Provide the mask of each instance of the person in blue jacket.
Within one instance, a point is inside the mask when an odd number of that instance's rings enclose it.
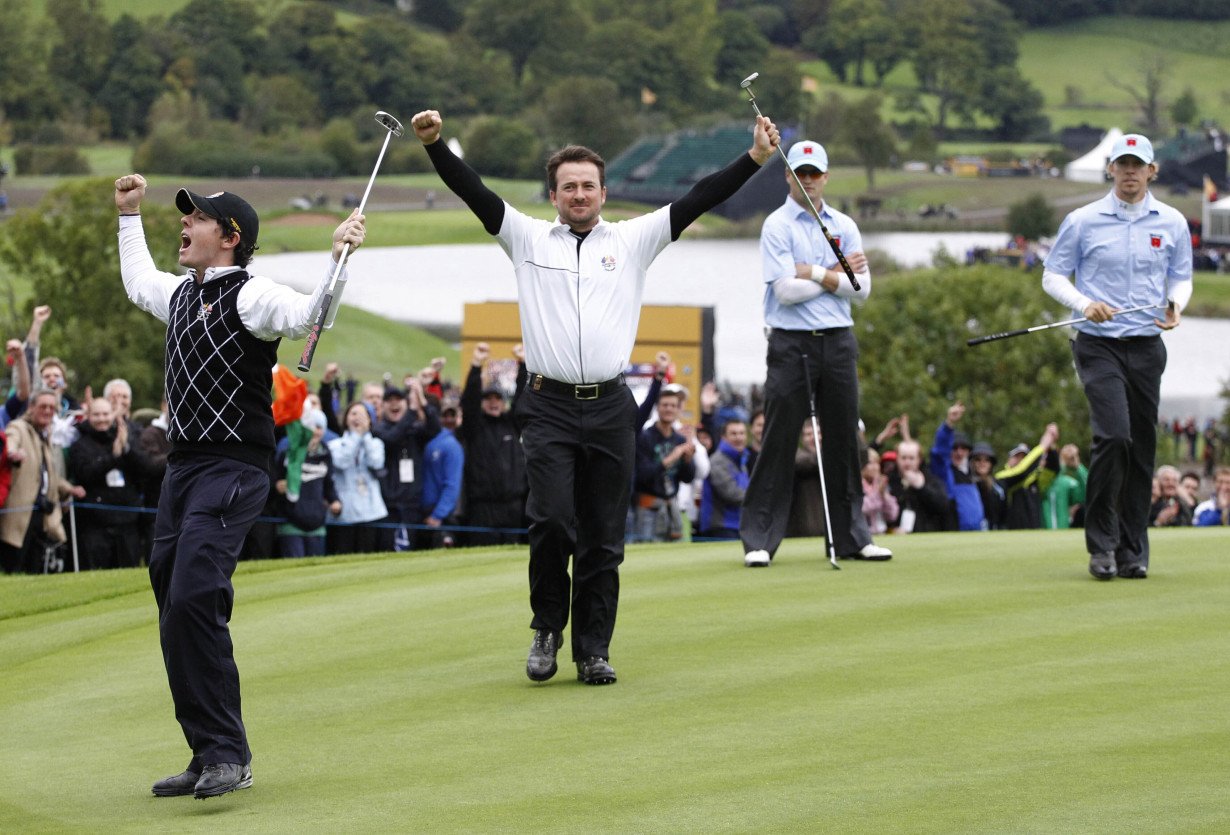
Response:
[[[455,434],[459,421],[458,408],[449,406],[440,412],[440,431],[426,446],[424,456],[424,471],[421,495],[421,505],[425,526],[437,529],[451,521],[457,512],[461,494],[465,456],[463,449]],[[428,538],[427,547],[451,546],[453,538],[445,532],[437,530]]]
[[[973,446],[968,437],[955,429],[965,412],[965,406],[959,401],[949,407],[945,420],[937,427],[929,461],[931,473],[944,482],[955,518],[956,529],[962,531],[988,530],[988,525],[980,491],[971,468],[971,453]]]

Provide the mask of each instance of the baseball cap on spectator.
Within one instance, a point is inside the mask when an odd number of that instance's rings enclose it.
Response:
[[[688,392],[687,388],[680,384],[676,383],[670,383],[662,386],[659,396],[666,394],[673,394],[678,396],[682,400],[686,400],[688,396]]]
[[[986,456],[993,464],[998,460],[991,445],[985,442],[978,442],[972,447],[971,457]]]
[[[492,384],[485,387],[482,391],[481,398],[494,397],[505,398],[505,392],[500,386]]]
[[[243,242],[255,248],[259,229],[259,223],[257,214],[250,204],[235,194],[223,191],[207,196],[203,196],[181,188],[176,194],[175,203],[178,210],[187,216],[198,210],[204,214],[217,220],[224,230],[238,233]]]
[[[1134,156],[1146,164],[1154,163],[1154,151],[1149,139],[1139,134],[1126,134],[1117,139],[1112,147],[1109,160],[1112,163],[1124,156]]]
[[[807,140],[795,143],[791,148],[787,156],[787,161],[791,169],[796,171],[803,166],[811,166],[823,173],[828,170],[828,158],[825,148],[819,143]]]
[[[958,447],[963,447],[967,449],[972,449],[973,446],[968,436],[960,432],[955,432],[952,445],[954,449]]]
[[[897,459],[897,452],[894,450],[887,450],[881,453],[881,462],[895,462]]]
[[[1027,443],[1021,443],[1012,448],[1012,449],[1008,454],[1008,458],[1011,458],[1016,455],[1021,454],[1026,454],[1032,449]]]
[[[395,398],[406,399],[406,392],[402,389],[391,386],[386,386],[383,395],[382,399],[387,400]]]

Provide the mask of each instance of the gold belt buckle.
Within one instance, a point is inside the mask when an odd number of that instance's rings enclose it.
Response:
[[[590,400],[597,399],[599,395],[599,384],[580,384],[574,386],[574,395],[577,400]]]

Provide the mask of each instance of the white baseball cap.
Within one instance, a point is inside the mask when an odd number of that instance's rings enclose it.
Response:
[[[828,170],[828,159],[826,151],[822,145],[814,141],[806,140],[795,143],[790,149],[787,156],[787,161],[791,169],[796,171],[803,166],[811,166],[816,168],[822,173]]]
[[[1114,144],[1108,161],[1112,163],[1124,156],[1134,156],[1146,164],[1154,163],[1154,153],[1150,140],[1141,134],[1127,134],[1120,137]]]

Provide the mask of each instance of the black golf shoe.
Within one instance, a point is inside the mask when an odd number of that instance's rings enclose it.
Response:
[[[1147,579],[1147,567],[1138,563],[1132,563],[1120,566],[1117,570],[1117,575],[1122,578],[1129,579]]]
[[[535,633],[526,664],[526,674],[532,680],[538,682],[547,681],[555,675],[558,669],[556,658],[561,641],[561,633],[545,629],[537,629]]]
[[[232,763],[206,764],[194,789],[194,795],[198,800],[222,795],[236,790],[249,788],[252,784],[252,774],[250,766]]]
[[[167,777],[154,783],[152,787],[152,793],[159,797],[171,797],[192,795],[200,776],[197,772],[188,769],[177,775]]]
[[[616,683],[616,674],[608,660],[597,656],[590,656],[577,663],[578,680],[588,685],[604,685]]]
[[[1117,570],[1114,553],[1109,551],[1090,554],[1089,569],[1090,574],[1097,579],[1102,580],[1111,580],[1116,576]]]

